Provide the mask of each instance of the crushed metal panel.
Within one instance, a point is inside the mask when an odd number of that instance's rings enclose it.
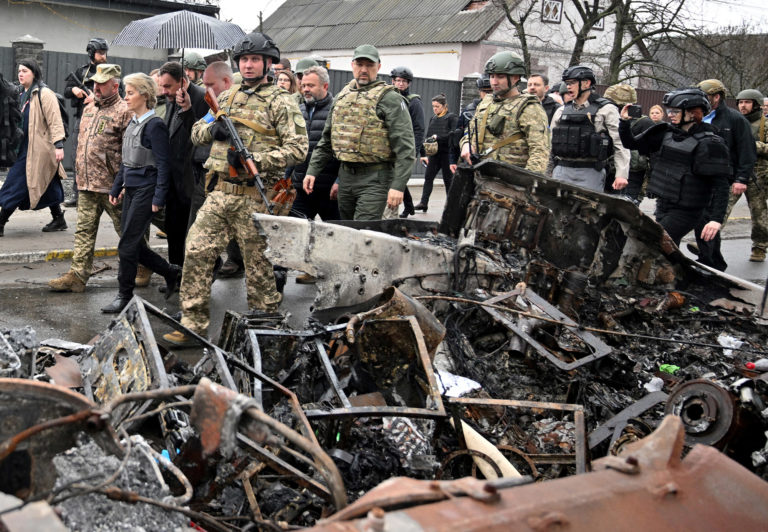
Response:
[[[497,296],[486,301],[487,304],[496,305],[509,301],[519,310],[523,310],[516,305],[515,299],[519,297],[540,310],[544,316],[561,321],[571,327],[562,327],[590,349],[591,353],[572,362],[567,362],[555,352],[532,337],[528,326],[518,324],[515,320],[508,317],[500,310],[484,306],[482,308],[497,320],[502,323],[558,368],[567,371],[580,367],[610,354],[612,350],[608,345],[588,331],[580,330],[578,324],[547,302],[533,291],[527,290],[517,290]]]
[[[95,388],[94,397],[103,404],[127,393],[168,388],[168,377],[142,300],[136,295],[95,344],[87,361],[85,371]],[[138,404],[127,403],[119,406],[113,414],[112,422],[117,426],[133,414],[142,412],[150,403]]]
[[[339,225],[293,218],[254,214],[254,219],[257,229],[267,238],[268,248],[266,254],[274,264],[306,272],[317,278],[317,293],[313,306],[313,310],[339,306],[349,306],[364,302],[382,292],[390,285],[398,286],[407,279],[417,279],[422,286],[441,290],[447,288],[452,269],[453,253],[450,249],[411,239],[397,237],[371,231],[353,229]]]

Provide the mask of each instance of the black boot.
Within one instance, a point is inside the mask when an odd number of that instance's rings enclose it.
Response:
[[[0,208],[0,237],[4,236],[4,227],[11,215],[15,209],[10,209]]]
[[[129,302],[131,298],[125,297],[118,295],[110,304],[106,306],[101,308],[101,313],[111,314],[115,314],[119,313],[126,307]]]
[[[177,291],[180,284],[181,275],[182,271],[181,267],[175,264],[170,264],[170,268],[168,272],[164,277],[166,284],[164,294],[166,300],[170,298],[173,293]]]
[[[45,232],[65,231],[68,227],[64,218],[64,211],[61,211],[59,215],[54,215],[52,220],[50,223],[43,227],[42,231]]]

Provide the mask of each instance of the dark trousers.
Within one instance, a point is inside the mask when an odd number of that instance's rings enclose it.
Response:
[[[701,209],[682,209],[673,204],[669,204],[660,199],[658,199],[655,214],[656,220],[666,231],[678,247],[682,238],[691,231],[695,229],[702,218],[703,214]],[[697,241],[700,233],[697,229]]]
[[[155,189],[155,185],[149,185],[142,187],[126,187],[123,202],[121,221],[122,234],[118,244],[119,266],[118,276],[119,288],[119,296],[125,298],[132,298],[135,285],[135,279],[139,262],[154,272],[166,277],[170,272],[170,266],[163,258],[148,247],[144,237],[148,229],[153,216],[152,207],[152,201]]]
[[[191,197],[191,201],[187,227],[187,232],[194,222],[198,211],[205,201],[205,178],[207,171],[201,164],[194,163],[192,167],[195,182]]]
[[[167,235],[169,262],[183,267],[185,247],[190,211],[190,202],[185,199],[181,199],[171,186],[168,193],[165,211],[165,231]]]
[[[433,182],[439,171],[442,171],[442,176],[445,186],[446,195],[448,193],[452,180],[453,175],[450,169],[450,160],[449,153],[443,153],[439,152],[437,155],[428,157],[428,164],[425,172],[422,196],[420,203],[427,207],[433,188]]]
[[[338,200],[330,200],[330,189],[326,188],[315,188],[312,194],[307,194],[302,188],[294,187],[297,192],[291,211],[295,211],[310,220],[319,215],[323,221],[340,219]]]

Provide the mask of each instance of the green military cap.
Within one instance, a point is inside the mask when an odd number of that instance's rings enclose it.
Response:
[[[711,95],[719,93],[726,94],[726,88],[720,80],[714,79],[710,79],[702,81],[698,84],[698,88],[705,92],[706,94]]]
[[[365,58],[370,60],[375,63],[379,63],[380,59],[378,51],[373,45],[365,44],[358,47],[354,50],[353,57],[353,61],[359,58]]]
[[[121,78],[121,67],[116,64],[108,64],[104,63],[98,65],[96,73],[89,78],[96,83],[104,83],[113,78]]]

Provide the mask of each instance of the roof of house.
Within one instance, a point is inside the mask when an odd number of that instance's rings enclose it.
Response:
[[[485,38],[504,18],[504,11],[489,1],[449,0],[288,0],[263,23],[264,31],[277,43],[282,51],[332,49],[352,49],[362,44],[372,44],[376,46],[389,46],[440,43],[453,43],[476,42]]]
[[[145,14],[159,14],[173,11],[188,10],[215,17],[219,12],[219,0],[43,0],[39,3],[57,4],[67,6],[112,10]]]

